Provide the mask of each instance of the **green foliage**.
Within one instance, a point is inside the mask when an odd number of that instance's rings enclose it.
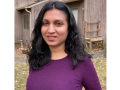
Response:
[[[90,49],[85,49],[85,50],[88,54],[90,51]]]

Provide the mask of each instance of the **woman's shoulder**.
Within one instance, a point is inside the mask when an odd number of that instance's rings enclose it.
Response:
[[[78,60],[78,63],[87,63],[92,61],[91,58],[87,57],[85,57],[84,60]]]
[[[92,58],[86,57],[84,61],[78,61],[78,65],[76,65],[82,67],[86,67],[92,65],[93,65],[93,63],[91,59]]]

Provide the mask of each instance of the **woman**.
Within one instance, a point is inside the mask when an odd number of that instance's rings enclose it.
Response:
[[[30,69],[29,70],[29,75],[27,81],[26,89],[29,90],[82,90],[82,86],[84,86],[86,90],[101,90],[101,88],[95,69],[91,60],[91,55],[88,54],[84,51],[80,33],[75,21],[75,19],[72,13],[72,12],[68,6],[62,2],[56,1],[52,1],[48,3],[41,9],[41,10],[36,20],[35,26],[33,32],[32,48],[30,51],[28,55],[28,61]]]

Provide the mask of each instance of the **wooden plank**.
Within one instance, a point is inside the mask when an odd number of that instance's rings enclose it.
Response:
[[[100,31],[99,29],[95,30],[90,30],[85,32],[89,32]]]
[[[100,20],[99,18],[99,23],[98,27],[99,31],[98,32],[98,36],[100,36]]]
[[[91,21],[87,22],[88,23],[99,23],[99,21],[93,22],[89,22]]]
[[[86,25],[85,30],[85,39],[87,36],[87,19],[85,25]]]
[[[104,38],[102,37],[98,37],[100,38],[92,38],[89,40],[93,42],[98,41],[103,41]]]

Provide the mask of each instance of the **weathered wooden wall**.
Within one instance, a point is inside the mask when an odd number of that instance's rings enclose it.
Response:
[[[22,15],[22,28],[23,32],[22,30],[23,34],[22,32],[22,38],[23,42],[26,42],[26,39],[29,43],[30,41],[30,29],[24,29],[24,21],[23,16],[25,15],[29,15],[30,17],[30,14],[23,9],[22,11],[21,9]],[[27,10],[32,11],[30,9]]]
[[[104,43],[106,43],[106,0],[84,0],[84,22],[85,20],[90,21],[98,21],[100,19],[101,20],[100,33],[101,36],[104,36],[105,40]],[[97,28],[97,24],[88,24],[88,30],[92,30]],[[88,33],[88,37],[96,36],[97,34],[97,32],[90,32],[92,33]]]
[[[78,9],[78,23],[77,24],[81,34],[84,35],[83,28],[84,30],[84,25],[83,27],[84,21],[84,15],[82,7],[83,9],[84,7],[84,1],[82,0],[78,1],[68,3],[65,3],[70,7],[71,11],[73,9]]]
[[[100,33],[101,36],[104,36],[105,40],[104,43],[106,43],[106,0],[80,0],[78,1],[71,2],[69,3],[65,3],[72,9],[78,9],[78,26],[82,35],[84,35],[85,20],[90,21],[98,21],[100,18],[101,22]],[[17,7],[23,6],[34,1],[35,0],[15,0],[15,43],[19,43],[20,40],[25,38],[22,37],[25,35],[29,35],[28,34],[28,32],[25,32],[27,33],[23,32],[23,27],[21,23],[23,23],[22,19],[21,19],[23,15],[26,12],[17,11],[16,8]],[[35,21],[41,9],[47,2],[45,2],[41,4],[33,7],[31,9],[31,30],[33,30]],[[97,28],[97,25],[95,24],[88,24],[88,30],[93,30]],[[96,36],[98,34],[95,32],[93,33],[88,33],[88,37]],[[49,0],[52,1],[58,1],[56,0]],[[24,35],[22,34],[24,33]]]
[[[15,11],[15,43],[19,43],[20,41],[21,39],[22,41],[22,23],[21,25],[22,22],[21,17],[22,19],[22,15],[21,12],[17,11]]]
[[[36,0],[15,0],[15,7],[20,7],[26,5],[26,4],[34,2]]]
[[[14,5],[15,5],[15,11],[14,9],[15,13],[15,43],[20,43],[20,40],[24,40],[22,39],[30,37],[28,35],[28,31],[25,30],[24,32],[23,27],[23,14],[26,13],[21,10],[17,11],[19,10],[16,10],[17,7],[20,7],[25,5],[34,1],[35,0],[15,0]],[[25,33],[26,33],[26,34],[25,35]]]

